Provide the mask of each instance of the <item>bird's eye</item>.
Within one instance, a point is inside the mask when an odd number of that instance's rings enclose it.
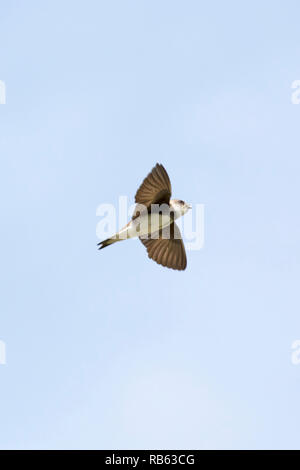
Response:
[[[178,202],[182,205],[184,205],[184,201],[182,200],[181,200]]]

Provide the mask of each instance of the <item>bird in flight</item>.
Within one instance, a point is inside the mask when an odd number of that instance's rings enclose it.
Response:
[[[100,250],[114,243],[130,238],[139,237],[141,241],[147,249],[148,257],[163,266],[177,270],[185,270],[187,265],[186,253],[179,229],[175,221],[189,210],[191,206],[182,200],[174,199],[170,199],[171,195],[171,183],[168,175],[163,165],[157,163],[156,165],[144,180],[136,192],[135,199],[136,204],[133,216],[129,223],[113,236],[97,244]]]

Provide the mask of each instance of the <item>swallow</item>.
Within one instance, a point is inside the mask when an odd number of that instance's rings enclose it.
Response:
[[[149,258],[161,265],[176,270],[185,270],[187,265],[187,259],[184,244],[182,240],[180,231],[175,220],[184,215],[192,207],[182,200],[176,199],[170,199],[172,191],[170,179],[167,172],[162,164],[157,163],[152,170],[143,181],[136,193],[135,198],[136,204],[132,218],[129,223],[113,236],[97,244],[100,250],[115,243],[126,239],[138,237],[146,248]]]

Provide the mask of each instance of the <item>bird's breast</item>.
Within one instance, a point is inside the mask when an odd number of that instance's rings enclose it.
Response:
[[[169,225],[172,221],[170,214],[160,214],[154,213],[148,214],[148,213],[138,217],[131,222],[129,230],[130,237],[134,237],[138,236],[138,237],[151,234],[156,232],[160,229],[165,227]]]

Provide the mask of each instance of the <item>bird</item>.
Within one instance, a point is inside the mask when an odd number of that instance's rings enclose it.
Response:
[[[192,206],[184,201],[179,199],[170,199],[172,191],[170,179],[166,170],[162,164],[157,163],[143,181],[135,194],[135,202],[136,204],[132,218],[129,223],[113,236],[98,243],[99,250],[118,242],[130,238],[138,237],[146,248],[149,258],[153,260],[160,265],[172,269],[182,271],[186,269],[187,263],[187,259],[184,244],[178,227],[175,220],[187,213]]]

